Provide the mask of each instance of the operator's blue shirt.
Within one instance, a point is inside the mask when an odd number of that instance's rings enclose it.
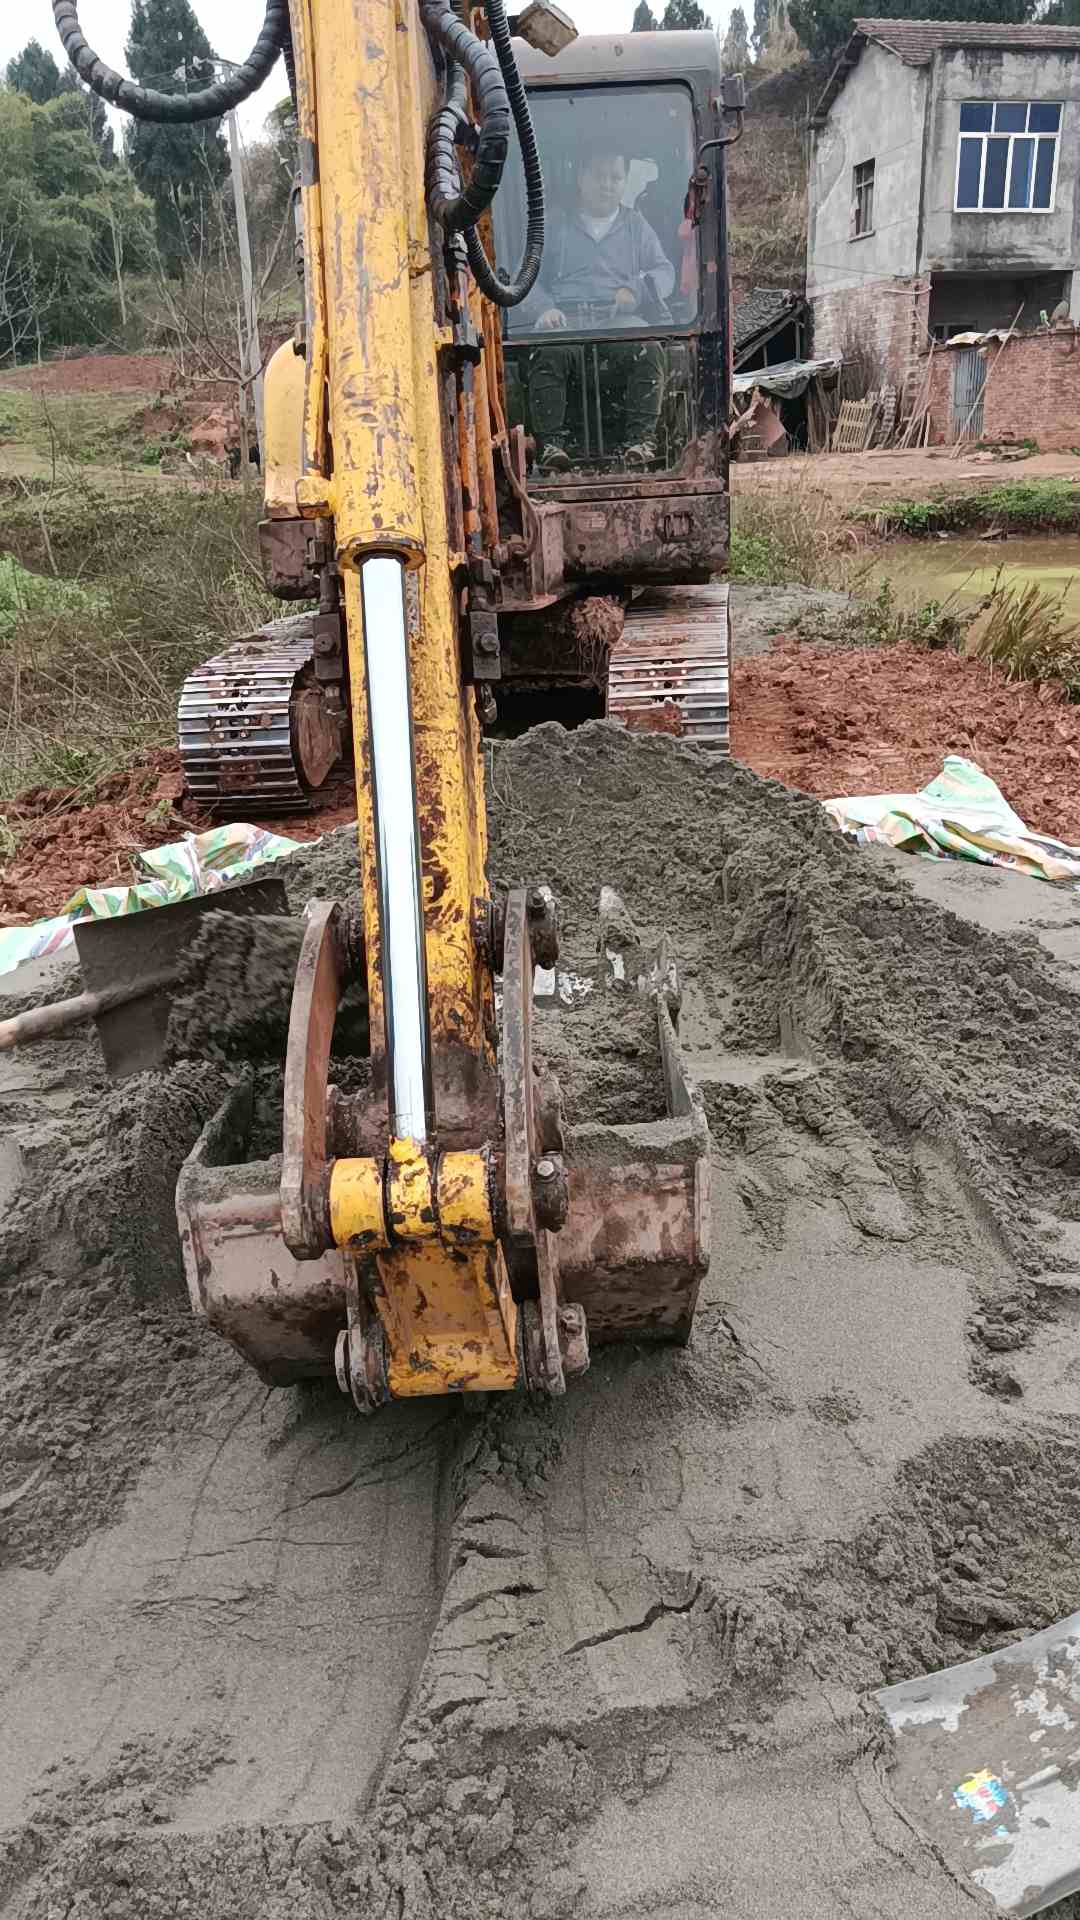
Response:
[[[630,288],[637,296],[638,310],[621,316],[624,323],[640,324],[646,274],[651,277],[658,297],[665,301],[674,287],[675,274],[652,227],[638,211],[620,205],[611,228],[599,239],[592,237],[575,212],[557,212],[546,236],[540,277],[517,311],[517,324],[526,331],[535,328],[541,316],[552,308],[565,312],[573,325],[571,309],[584,306],[610,306],[620,288]]]

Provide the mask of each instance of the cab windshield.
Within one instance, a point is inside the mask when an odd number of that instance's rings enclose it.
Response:
[[[507,338],[512,340],[555,330],[593,332],[632,327],[667,332],[692,320],[697,310],[698,280],[696,235],[684,215],[684,201],[693,164],[693,124],[689,92],[680,87],[644,86],[619,88],[531,91],[530,105],[543,170],[547,216],[544,256],[539,277],[527,300],[507,312]],[[514,159],[495,202],[495,238],[499,260],[510,269],[522,255],[525,221],[524,177],[515,141]]]
[[[677,337],[698,315],[698,238],[683,209],[695,151],[691,94],[681,86],[659,85],[530,91],[530,104],[543,169],[547,215],[544,253],[537,281],[525,301],[505,312],[507,392],[511,418],[526,425],[538,476],[555,480],[562,471],[656,470],[675,465],[694,430],[689,344]],[[525,228],[524,176],[516,143],[494,209],[496,255],[504,270],[513,270],[522,254]]]

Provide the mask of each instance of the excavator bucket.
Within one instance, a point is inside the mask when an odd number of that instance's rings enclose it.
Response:
[[[977,1659],[887,1688],[877,1695],[896,1740],[892,1789],[906,1816],[948,1865],[983,1889],[1004,1915],[1031,1916],[1080,1889],[1080,1613],[1074,1613],[1043,1631]]]
[[[490,1171],[504,1185],[496,1245],[489,1254],[468,1234],[461,1237],[448,1306],[433,1245],[424,1255],[424,1224],[397,1217],[386,1236],[297,1256],[285,1225],[306,1185],[304,1167],[340,1154],[339,1183],[395,1184],[399,1171],[346,1157],[356,1141],[356,1109],[334,1089],[321,1101],[338,998],[347,973],[337,908],[322,901],[311,910],[296,980],[286,1072],[282,1159],[251,1159],[251,1087],[236,1087],[191,1151],[177,1186],[177,1215],[192,1306],[273,1385],[333,1373],[363,1412],[400,1396],[520,1386],[559,1395],[568,1375],[588,1366],[588,1340],[644,1339],[683,1342],[689,1335],[709,1242],[708,1129],[700,1099],[686,1071],[677,1036],[679,981],[666,945],[642,945],[618,896],[605,888],[600,903],[598,976],[589,988],[645,1006],[655,1022],[667,1116],[649,1123],[563,1125],[557,1088],[534,1064],[534,987],[537,970],[526,932],[525,896],[510,894],[501,986],[502,1135]],[[444,1234],[462,1196],[455,1185],[469,1156],[445,1152],[437,1157],[433,1188]]]

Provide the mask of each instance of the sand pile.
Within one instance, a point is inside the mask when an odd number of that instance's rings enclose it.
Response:
[[[168,1198],[176,1165],[236,1064],[187,1060],[134,1088],[102,1090],[87,1040],[0,1087],[3,1140],[20,1158],[1,1251],[5,1396],[0,1494],[43,1474],[0,1520],[7,1600],[2,1711],[20,1746],[0,1771],[0,1892],[12,1917],[221,1920],[473,1920],[738,1916],[967,1915],[979,1905],[918,1842],[890,1799],[887,1746],[867,1691],[1046,1624],[1080,1594],[1080,1458],[1075,1410],[1080,1064],[1076,998],[1034,932],[1005,938],[916,897],[892,865],[845,846],[810,801],[678,745],[596,725],[571,736],[549,727],[496,749],[491,787],[492,871],[498,882],[549,882],[563,902],[564,966],[593,970],[598,884],[615,885],[646,936],[669,930],[684,970],[683,1037],[715,1137],[713,1262],[688,1350],[606,1349],[561,1404],[506,1400],[477,1419],[444,1402],[356,1420],[331,1389],[270,1395],[187,1316],[168,1257]],[[642,1032],[586,1000],[550,1042],[575,1104],[623,1106],[650,1057]],[[352,839],[339,834],[295,857],[289,904],[354,883]]]

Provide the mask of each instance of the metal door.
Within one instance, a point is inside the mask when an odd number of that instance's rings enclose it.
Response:
[[[983,354],[976,348],[955,350],[954,358],[952,395],[953,413],[953,439],[980,439],[983,432],[983,392],[986,376],[986,363]]]

